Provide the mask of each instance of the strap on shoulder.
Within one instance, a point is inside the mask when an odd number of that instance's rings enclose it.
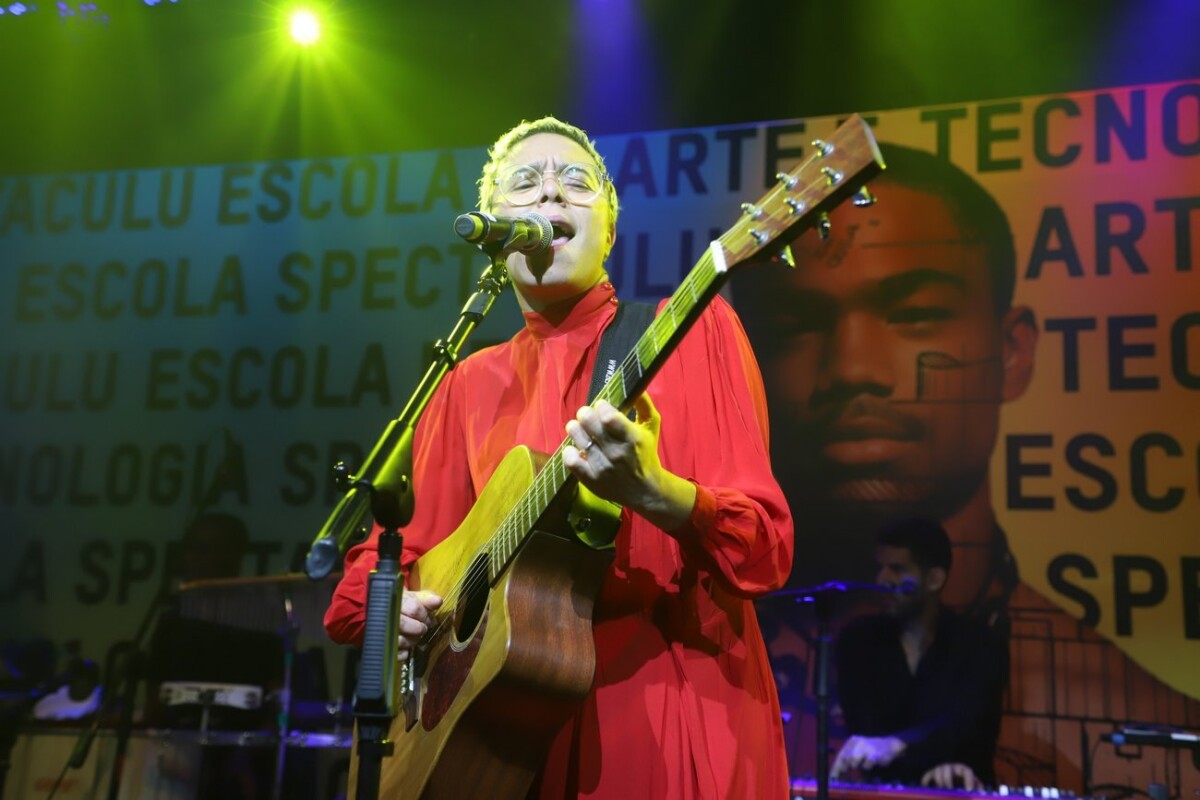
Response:
[[[625,358],[633,349],[656,315],[656,306],[650,303],[640,302],[620,302],[614,319],[602,334],[598,353],[593,371],[591,384],[588,395],[589,400],[594,399]]]

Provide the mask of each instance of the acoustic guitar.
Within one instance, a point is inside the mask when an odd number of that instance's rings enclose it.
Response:
[[[594,600],[611,557],[603,545],[615,536],[620,509],[585,492],[562,463],[563,442],[554,454],[545,457],[519,446],[504,458],[459,529],[416,561],[407,579],[409,589],[428,588],[445,598],[426,633],[397,677],[398,712],[389,733],[394,749],[381,767],[380,796],[403,799],[476,797],[482,789],[489,798],[525,797],[554,736],[591,688],[595,662],[591,625]],[[857,114],[841,125],[829,140],[814,142],[809,155],[756,203],[743,205],[739,221],[711,245],[597,396],[627,411],[735,267],[771,260],[791,260],[786,244],[808,226],[828,229],[827,211],[857,191],[862,202],[871,200],[862,187],[885,166],[869,127]],[[351,769],[351,793],[357,773],[357,759]]]

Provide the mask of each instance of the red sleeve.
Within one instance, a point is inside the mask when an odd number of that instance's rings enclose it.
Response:
[[[475,499],[469,471],[463,467],[465,449],[460,394],[455,388],[459,373],[455,369],[448,374],[418,423],[414,438],[414,513],[410,524],[402,530],[405,543],[400,563],[404,572],[424,553],[452,532],[467,514]],[[370,537],[347,552],[343,577],[336,588],[324,619],[325,628],[331,639],[341,644],[357,644],[361,642],[365,613],[365,594],[367,577],[378,561],[377,540],[381,530],[377,525]]]
[[[769,434],[765,395],[759,369],[744,331],[732,308],[719,295],[686,335],[674,359],[669,359],[649,389],[662,414],[664,466],[697,484],[697,498],[688,522],[672,534],[681,544],[684,556],[725,584],[734,594],[753,597],[782,587],[791,569],[793,550],[793,524],[787,502],[772,473],[768,449]],[[668,409],[659,404],[659,397],[674,397]]]

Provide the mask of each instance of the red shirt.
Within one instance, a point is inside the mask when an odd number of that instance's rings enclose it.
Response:
[[[720,296],[713,300],[647,389],[662,418],[659,448],[663,467],[697,484],[697,499],[685,528],[671,536],[626,510],[595,610],[596,672],[591,694],[556,739],[542,775],[542,797],[653,798],[786,798],[788,785],[778,699],[751,599],[784,584],[792,562],[792,520],[783,495],[770,470],[765,399],[758,368],[739,321]],[[526,313],[526,327],[506,343],[474,354],[449,373],[417,426],[414,445],[415,514],[404,532],[404,568],[456,529],[505,453],[519,443],[550,454],[565,438],[564,424],[586,403],[601,333],[616,313],[612,284],[602,283],[559,318]],[[378,560],[374,536],[346,554],[346,571],[324,620],[333,640],[351,644],[361,640],[365,579]]]

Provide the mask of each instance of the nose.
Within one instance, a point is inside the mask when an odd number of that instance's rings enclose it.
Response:
[[[565,204],[566,200],[556,171],[548,169],[542,173],[542,177],[541,189],[539,200],[539,205],[549,203],[556,203]]]
[[[895,378],[891,364],[886,321],[865,309],[849,309],[840,314],[828,335],[823,352],[822,369],[824,388],[849,387],[879,395],[890,394]]]

